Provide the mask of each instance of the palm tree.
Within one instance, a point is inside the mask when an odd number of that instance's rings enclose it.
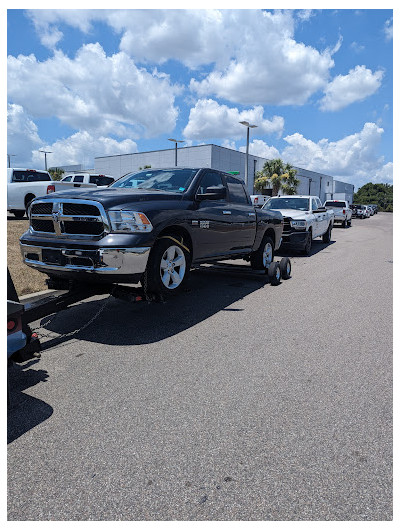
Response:
[[[291,164],[287,163],[286,164],[279,158],[275,159],[267,160],[264,165],[262,170],[256,173],[256,180],[254,184],[256,190],[261,191],[268,186],[272,186],[272,195],[277,196],[281,188],[285,194],[291,195],[296,194],[298,185],[301,182],[296,178],[297,170],[293,168]]]

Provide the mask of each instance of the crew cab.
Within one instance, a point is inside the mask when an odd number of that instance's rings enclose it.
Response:
[[[352,211],[349,205],[348,201],[342,200],[326,200],[323,207],[331,209],[334,211],[334,222],[339,222],[345,228],[351,225]]]
[[[48,274],[50,278],[112,283],[142,283],[144,289],[152,293],[171,294],[181,289],[191,266],[228,259],[244,259],[249,261],[253,269],[267,269],[273,263],[274,251],[280,246],[283,229],[283,217],[279,212],[254,208],[241,180],[221,171],[205,168],[176,168],[151,169],[128,174],[103,190],[84,190],[53,193],[34,201],[30,209],[30,228],[19,238],[24,264]]]
[[[47,187],[47,193],[62,191],[72,188],[95,188],[97,189],[106,188],[116,180],[112,176],[94,173],[80,173],[78,174],[69,174],[65,176],[59,181],[55,181]]]
[[[282,246],[290,246],[302,251],[306,255],[310,254],[313,240],[318,237],[322,236],[324,243],[328,243],[331,238],[331,233],[334,221],[334,212],[323,207],[318,196],[298,195],[288,195],[284,196],[271,197],[265,204],[261,210],[267,209],[280,212],[284,218],[284,224],[282,242]]]
[[[18,218],[22,218],[25,214],[30,203],[35,197],[44,196],[47,192],[47,186],[52,182],[52,178],[48,172],[34,169],[16,168],[7,168],[7,210]]]

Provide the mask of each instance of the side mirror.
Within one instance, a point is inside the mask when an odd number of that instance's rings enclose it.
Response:
[[[324,207],[319,207],[318,209],[314,210],[313,209],[313,213],[320,213],[325,212],[328,210]]]
[[[200,193],[196,194],[196,200],[200,201],[205,200],[214,200],[225,199],[226,197],[226,187],[212,186],[207,188],[205,193]]]

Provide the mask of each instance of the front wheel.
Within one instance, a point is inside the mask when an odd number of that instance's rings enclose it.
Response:
[[[190,254],[188,249],[183,242],[179,242],[175,237],[165,236],[156,241],[150,255],[145,274],[146,280],[142,281],[144,288],[150,292],[155,294],[170,295],[177,293],[181,290],[188,275],[190,267]]]
[[[331,240],[331,235],[332,227],[330,223],[327,230],[324,234],[323,233],[322,239],[324,243],[329,243]]]
[[[311,252],[312,242],[312,236],[310,231],[307,236],[307,237],[306,241],[304,245],[303,252],[306,256],[309,256]]]

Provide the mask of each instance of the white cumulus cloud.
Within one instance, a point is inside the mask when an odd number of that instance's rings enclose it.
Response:
[[[132,60],[123,51],[108,57],[99,43],[84,45],[72,60],[59,50],[52,57],[40,63],[33,54],[29,56],[8,57],[8,96],[13,103],[22,105],[33,118],[55,116],[62,122],[77,130],[83,129],[105,135],[112,133],[122,136],[151,136],[170,132],[174,129],[179,111],[175,105],[175,96],[182,90],[179,86],[171,84],[169,77],[156,71],[149,73],[145,68],[138,68]]]
[[[226,105],[222,105],[211,99],[200,99],[190,111],[189,120],[183,132],[185,138],[199,140],[203,140],[209,138],[239,138],[244,136],[246,132],[244,126],[239,123],[241,121],[247,121],[258,126],[257,129],[252,129],[259,134],[274,134],[281,135],[284,127],[284,119],[280,116],[274,116],[269,120],[264,117],[264,110],[262,106],[256,106],[251,109],[240,112],[237,108],[231,108]]]
[[[321,102],[321,109],[325,111],[336,111],[342,109],[351,104],[357,101],[361,101],[375,93],[379,89],[384,73],[382,70],[378,70],[374,73],[364,65],[357,66],[346,75],[339,75],[332,80],[325,89],[325,95]]]

